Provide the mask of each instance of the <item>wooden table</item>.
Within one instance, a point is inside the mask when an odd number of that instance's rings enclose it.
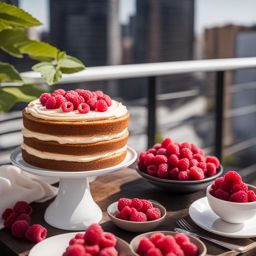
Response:
[[[91,185],[92,194],[94,198],[100,206],[104,213],[102,223],[104,230],[112,232],[118,236],[129,242],[137,234],[124,231],[116,227],[109,219],[106,213],[107,206],[114,201],[121,197],[127,197],[131,198],[136,197],[156,200],[165,206],[168,212],[167,217],[163,223],[156,230],[172,230],[176,226],[175,221],[182,217],[186,217],[189,221],[188,212],[188,207],[192,202],[201,197],[205,196],[205,191],[201,191],[196,193],[183,195],[178,195],[168,192],[163,191],[149,183],[139,176],[135,170],[127,168],[114,173],[98,177]],[[9,230],[4,229],[0,231],[0,256],[23,256],[28,255],[29,250],[35,245],[24,240],[19,240],[12,237]],[[51,227],[44,222],[43,216],[46,208],[50,202],[45,203],[33,203],[34,212],[32,218],[32,223],[40,223],[48,228],[48,237],[68,232]],[[209,254],[218,254],[225,251],[222,248],[210,243],[206,242]],[[244,244],[248,243],[248,240],[240,239],[233,240],[233,242]],[[256,255],[256,249],[242,255]],[[223,237],[218,239],[226,240]]]

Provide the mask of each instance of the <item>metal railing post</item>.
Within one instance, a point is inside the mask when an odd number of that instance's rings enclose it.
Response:
[[[223,142],[224,114],[224,102],[225,90],[224,75],[224,71],[217,71],[216,76],[216,81],[215,108],[215,143],[214,148],[215,154],[220,160],[221,162],[223,155]]]
[[[148,80],[148,84],[147,103],[148,107],[147,120],[147,128],[148,144],[148,148],[152,147],[155,143],[156,127],[156,77],[149,77]]]

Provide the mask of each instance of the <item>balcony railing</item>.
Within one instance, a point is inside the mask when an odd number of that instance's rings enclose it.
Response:
[[[157,128],[156,130],[156,106],[157,100],[162,100],[176,98],[188,97],[197,94],[197,90],[190,90],[182,92],[169,93],[164,95],[157,95],[156,91],[157,83],[157,78],[163,76],[189,73],[206,72],[216,72],[215,95],[215,132],[214,147],[215,155],[221,159],[223,155],[223,121],[225,117],[235,115],[241,115],[256,112],[256,105],[252,105],[245,108],[227,113],[224,113],[225,85],[224,81],[225,77],[225,71],[252,68],[256,68],[256,58],[252,57],[250,58],[218,59],[212,60],[184,61],[175,62],[153,63],[144,64],[122,65],[98,67],[92,67],[78,73],[69,75],[64,75],[60,84],[70,84],[93,81],[117,80],[122,79],[140,78],[141,77],[147,78],[148,82],[147,107],[147,130],[148,146],[154,145]],[[37,72],[26,72],[21,75],[26,80],[40,84],[44,83]],[[253,140],[243,142],[240,146],[243,147],[255,145],[256,138]],[[245,89],[256,88],[256,83],[248,83],[244,85]],[[234,152],[240,145],[235,145],[230,150],[230,152]],[[240,89],[233,86],[228,94]],[[2,121],[0,119],[0,126]]]

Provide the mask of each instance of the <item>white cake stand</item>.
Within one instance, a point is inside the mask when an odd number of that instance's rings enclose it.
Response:
[[[16,166],[27,172],[38,175],[52,177],[60,177],[59,190],[56,199],[52,202],[46,210],[44,217],[46,222],[52,226],[60,229],[69,230],[84,230],[93,223],[98,223],[102,218],[102,212],[100,208],[93,199],[91,195],[88,178],[94,176],[98,176],[116,171],[129,166],[136,161],[137,155],[136,151],[128,146],[127,154],[123,162],[115,166],[103,169],[90,171],[79,172],[65,171],[65,172],[39,168],[31,165],[27,163],[23,160],[20,148],[15,149],[11,154],[11,162]]]

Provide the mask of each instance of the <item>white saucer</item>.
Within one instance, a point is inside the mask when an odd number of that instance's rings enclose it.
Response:
[[[209,205],[206,196],[192,203],[189,209],[189,214],[192,220],[200,227],[212,233],[226,237],[233,238],[249,238],[256,237],[256,217],[253,218],[243,223],[238,224],[234,224],[228,223],[219,218],[211,209]]]

